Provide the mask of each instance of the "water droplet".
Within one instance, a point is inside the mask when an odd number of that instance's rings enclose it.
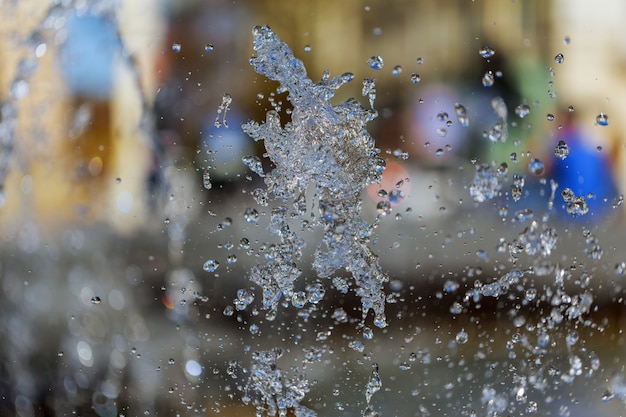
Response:
[[[416,61],[418,65],[422,65],[424,62],[424,61],[422,57],[418,57]]]
[[[204,169],[202,177],[203,187],[208,190],[210,190],[212,187],[211,178],[209,169]]]
[[[256,209],[252,208],[247,208],[244,212],[244,219],[249,223],[255,223],[258,221],[259,215],[258,211]]]
[[[530,113],[530,107],[526,104],[520,104],[522,105],[518,105],[515,109],[515,113],[519,118],[523,118],[527,117]]]
[[[176,53],[179,53],[182,49],[182,47],[180,43],[176,42],[175,41],[172,45],[172,51]]]
[[[465,127],[469,126],[469,117],[466,108],[461,104],[456,102],[455,107],[455,113],[458,121],[461,125]]]
[[[482,85],[485,87],[491,87],[494,85],[495,79],[493,72],[490,70],[483,75],[482,80]]]
[[[115,179],[115,183],[118,184],[120,184],[122,180],[120,179],[122,178],[118,177]]]
[[[421,80],[421,79],[420,75],[416,73],[412,73],[410,78],[411,82],[415,84],[420,82]]]
[[[211,43],[207,43],[204,48],[206,52],[210,52],[214,50],[214,45]]]
[[[615,273],[618,275],[622,276],[626,274],[626,262],[622,261],[615,265]]]
[[[380,70],[382,69],[384,65],[383,58],[380,56],[371,56],[367,61],[367,65],[371,68],[375,70]]]
[[[495,55],[495,50],[491,47],[487,45],[486,45],[479,49],[479,54],[482,58],[486,58],[484,59],[490,58]]]
[[[392,75],[395,77],[400,75],[402,72],[402,67],[400,65],[396,65],[393,69],[392,71]]]
[[[554,121],[555,117],[553,114],[549,113],[546,116],[547,121],[551,121],[550,122]]]
[[[171,357],[168,361],[168,365],[170,365],[170,366],[175,364],[175,360],[172,358]]]
[[[261,160],[258,156],[254,155],[249,155],[242,157],[242,162],[253,172],[262,177],[264,176],[263,168]]]
[[[543,162],[538,159],[534,158],[533,157],[529,163],[528,168],[531,173],[536,176],[539,176],[543,174],[544,170],[544,166]]]
[[[558,53],[554,58],[554,59],[558,64],[562,64],[564,61],[564,57],[562,53]]]
[[[101,302],[101,298],[99,296],[95,296],[91,298],[91,303],[95,305],[100,304]]]
[[[203,267],[204,271],[209,272],[209,273],[214,272],[218,269],[219,265],[219,262],[211,259],[212,260],[207,260],[203,265]]]
[[[569,146],[564,140],[560,140],[556,145],[554,148],[554,156],[555,156],[560,159],[566,159],[569,154]]]
[[[469,339],[468,335],[465,331],[461,331],[457,333],[455,339],[457,344],[463,344],[467,343],[468,339]]]
[[[304,48],[304,52],[307,53],[311,52],[312,49],[310,45],[305,45]]]
[[[601,126],[607,126],[609,123],[608,117],[605,113],[601,113],[596,116],[596,123]]]
[[[569,36],[565,36],[563,40],[564,45],[569,45],[571,41],[570,37]]]
[[[436,116],[437,120],[441,122],[443,122],[447,121],[449,116],[448,115],[446,112],[439,112]]]

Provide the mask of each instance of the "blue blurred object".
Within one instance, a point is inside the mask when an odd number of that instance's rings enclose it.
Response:
[[[557,158],[553,168],[552,178],[558,183],[557,195],[555,201],[555,208],[569,217],[573,216],[566,211],[567,205],[564,200],[561,193],[567,188],[571,189],[576,196],[585,196],[590,211],[579,218],[584,221],[596,223],[602,220],[610,211],[618,193],[616,183],[613,177],[612,164],[609,156],[596,145],[597,134],[582,129],[574,126],[569,126],[563,130],[558,139],[565,141],[569,147],[569,155],[564,159]]]
[[[121,46],[115,24],[104,16],[89,14],[72,16],[67,23],[67,38],[60,51],[60,64],[63,76],[74,94],[91,98],[105,100],[110,98],[113,82],[113,63],[115,55],[120,53]]]

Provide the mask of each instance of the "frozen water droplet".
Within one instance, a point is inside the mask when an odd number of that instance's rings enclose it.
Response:
[[[530,113],[530,107],[526,104],[520,104],[522,105],[518,105],[515,109],[515,113],[519,118],[523,118],[527,117]]]
[[[455,107],[455,113],[458,121],[461,125],[465,127],[469,126],[469,117],[466,108],[461,104],[456,102]]]
[[[486,58],[484,59],[490,58],[495,55],[495,50],[491,47],[487,45],[486,45],[479,49],[479,54],[482,58]]]
[[[536,176],[539,176],[543,174],[544,170],[544,166],[543,162],[538,159],[534,158],[529,162],[528,168],[531,173]]]
[[[554,58],[555,62],[559,63],[557,64],[562,64],[564,61],[564,55],[562,53],[558,53]]]
[[[367,61],[367,65],[371,68],[375,70],[380,70],[382,69],[384,65],[383,58],[380,56],[371,56]]]
[[[463,344],[467,343],[468,339],[469,338],[467,333],[466,332],[462,330],[463,331],[458,332],[455,338],[456,343],[459,344]]]
[[[172,45],[172,51],[176,53],[179,53],[182,49],[182,47],[180,43],[176,42],[175,41]]]
[[[244,213],[244,218],[247,222],[251,223],[255,223],[258,221],[259,215],[258,211],[256,209],[252,208],[247,208]]]
[[[492,71],[490,70],[483,75],[482,80],[482,85],[485,87],[491,87],[493,86],[495,81],[495,77]]]
[[[402,67],[400,65],[396,65],[393,69],[392,71],[392,75],[395,77],[399,76],[402,72]]]
[[[556,145],[554,148],[554,156],[555,156],[560,159],[566,159],[569,154],[569,146],[564,140],[560,140]]]
[[[219,266],[219,262],[211,259],[212,260],[207,260],[203,265],[204,272],[205,271],[210,273],[216,271]]]
[[[310,45],[305,45],[304,48],[304,52],[307,53],[311,52],[312,49]]]
[[[412,73],[410,78],[411,82],[415,84],[420,82],[421,80],[421,79],[420,75],[416,73]]]
[[[211,43],[207,43],[204,48],[206,52],[210,52],[214,50],[214,45]]]
[[[609,123],[608,116],[606,115],[607,114],[601,113],[596,116],[596,123],[601,126],[607,126]]]

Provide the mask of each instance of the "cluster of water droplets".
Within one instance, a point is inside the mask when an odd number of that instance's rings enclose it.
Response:
[[[282,90],[288,92],[288,99],[293,106],[291,121],[283,122],[275,110],[268,111],[265,123],[249,122],[241,127],[254,140],[262,140],[274,168],[265,175],[266,190],[259,192],[265,196],[272,196],[296,207],[296,215],[301,216],[306,210],[306,194],[312,189],[319,214],[316,224],[324,231],[323,241],[317,249],[313,266],[320,278],[330,278],[337,269],[344,268],[350,271],[356,285],[355,291],[362,301],[362,312],[364,320],[369,310],[373,310],[375,325],[385,327],[383,283],[388,279],[379,266],[377,258],[367,246],[372,227],[360,216],[360,194],[366,185],[379,181],[385,164],[364,126],[376,117],[376,111],[363,108],[359,103],[352,99],[334,107],[329,101],[339,87],[353,79],[353,74],[347,73],[331,78],[327,71],[320,82],[314,83],[307,76],[303,63],[294,57],[290,49],[267,26],[254,28],[254,50],[259,54],[250,61],[257,72],[279,82]],[[297,265],[304,241],[291,230],[288,220],[292,212],[286,205],[272,210],[270,230],[281,238],[281,249],[274,260],[253,268],[249,279],[259,285],[263,292],[263,307],[273,316],[282,298],[291,299],[294,293],[294,283],[302,272]],[[375,96],[375,80],[364,80],[363,92],[372,106]]]

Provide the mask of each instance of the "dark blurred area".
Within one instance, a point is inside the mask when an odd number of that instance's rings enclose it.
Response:
[[[379,392],[381,415],[498,415],[498,400],[487,387],[525,384],[549,366],[534,361],[534,342],[507,347],[514,335],[537,330],[554,303],[549,296],[530,302],[524,295],[528,286],[548,293],[563,273],[566,286],[593,296],[588,322],[574,320],[552,330],[554,342],[579,331],[581,340],[576,346],[555,344],[541,359],[566,373],[574,353],[586,360],[583,381],[554,375],[554,388],[517,400],[529,415],[615,415],[624,411],[623,277],[626,267],[623,246],[624,137],[626,100],[624,4],[616,0],[597,3],[554,1],[284,1],[29,0],[4,2],[0,10],[0,280],[0,416],[260,415],[240,400],[248,352],[281,343],[290,346],[285,361],[298,362],[301,349],[320,342],[331,355],[322,369],[308,368],[316,384],[306,403],[320,415],[363,415],[363,386],[376,360],[385,371],[388,390]],[[252,195],[265,182],[241,160],[258,155],[266,173],[272,168],[262,143],[254,141],[240,129],[248,120],[265,121],[267,111],[278,107],[283,124],[290,120],[291,103],[276,83],[254,72],[248,61],[253,54],[251,30],[256,25],[269,25],[303,62],[314,83],[325,74],[354,73],[354,81],[338,90],[334,105],[353,97],[367,108],[361,79],[376,78],[376,118],[368,127],[387,165],[382,182],[363,190],[363,217],[377,226],[371,244],[388,276],[390,329],[381,330],[364,351],[352,342],[364,339],[357,295],[328,288],[325,302],[306,311],[287,306],[274,323],[264,321],[258,305],[235,312],[232,303],[261,292],[246,279],[251,266],[272,258],[277,246],[267,228],[270,208],[257,205]],[[509,266],[527,271],[524,280],[508,296],[467,307],[470,292],[506,273]],[[469,194],[481,163],[500,173],[502,185],[495,198],[480,202]],[[551,224],[560,241],[545,257],[525,247],[534,222]],[[302,261],[303,276],[315,280],[310,264],[321,231],[304,231],[307,246]],[[376,205],[394,189],[402,191],[391,212],[381,214]],[[544,394],[552,397],[549,407],[533,411],[532,402]],[[457,347],[460,332],[469,332],[469,344]],[[607,386],[618,400],[601,402]],[[455,303],[465,303],[462,315],[450,314]],[[589,212],[573,204],[583,195]],[[446,384],[450,373],[469,375]],[[602,368],[592,368],[593,355],[601,357]],[[345,321],[328,311],[347,311]],[[403,368],[410,351],[415,364]],[[250,221],[253,208],[261,220]],[[242,376],[233,378],[236,363]]]

